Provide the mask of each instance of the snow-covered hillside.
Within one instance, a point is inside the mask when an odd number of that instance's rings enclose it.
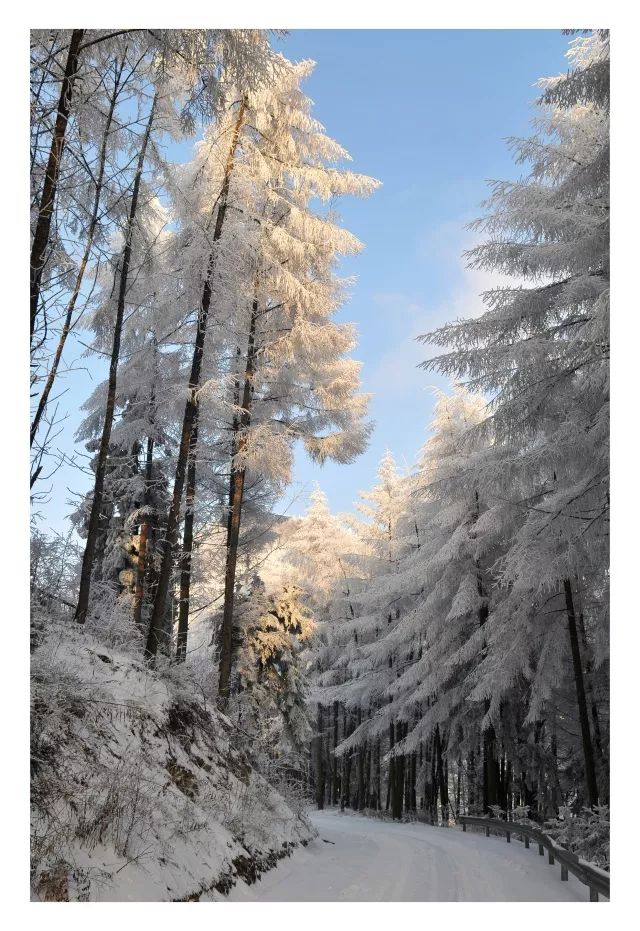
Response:
[[[109,648],[75,625],[51,623],[33,655],[32,724],[32,887],[35,900],[174,900],[222,897],[240,876],[250,880],[314,836],[314,828],[252,769],[243,753],[233,746],[233,731],[228,721],[195,693],[186,671],[173,667],[162,673],[152,672],[128,653]]]

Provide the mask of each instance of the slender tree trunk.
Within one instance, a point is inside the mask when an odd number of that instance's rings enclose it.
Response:
[[[147,587],[147,602],[150,602],[150,586],[148,577],[148,551],[150,534],[152,525],[150,511],[153,470],[154,438],[151,434],[147,438],[144,484],[142,523],[140,529],[133,610],[133,618],[134,624],[143,634],[146,632],[142,622],[142,615],[146,581]],[[150,434],[155,427],[156,409],[157,357],[157,340],[154,334],[153,339],[153,370],[148,412],[150,428]]]
[[[599,716],[593,683],[593,664],[591,660],[583,614],[579,613],[579,628],[582,647],[585,659],[584,665],[585,671],[585,688],[590,709],[593,726],[594,742],[596,756],[598,764],[602,769],[605,765]]]
[[[227,528],[224,605],[221,635],[218,698],[223,709],[229,699],[232,663],[233,618],[236,572],[246,472],[245,468],[236,464],[236,458],[245,451],[247,440],[247,431],[251,423],[251,410],[256,347],[255,339],[258,310],[258,300],[254,299],[252,307],[245,371],[241,413],[238,428],[233,437],[230,483],[230,506]]]
[[[46,253],[49,243],[51,224],[66,130],[70,112],[73,88],[79,65],[79,48],[86,30],[78,29],[72,31],[65,70],[63,78],[49,157],[42,190],[31,250],[30,263],[30,332],[33,337],[38,309],[41,280],[46,258]]]
[[[146,510],[149,504],[149,491],[152,479],[154,441],[152,437],[147,437],[145,472],[145,481],[143,505],[144,511],[139,537],[133,610],[133,620],[136,627],[142,630],[142,610],[144,598],[144,586],[147,563],[147,556],[150,528],[151,524]]]
[[[389,740],[390,754],[388,768],[388,778],[387,789],[386,808],[387,812],[391,806],[392,819],[394,817],[395,803],[395,792],[396,780],[395,773],[396,759],[392,752],[395,744],[395,726],[392,720],[389,726]]]
[[[322,705],[318,703],[317,717],[316,754],[316,802],[318,810],[324,809],[325,785],[325,777],[323,751],[323,720]]]
[[[103,134],[96,180],[96,186],[91,215],[86,237],[85,250],[79,266],[73,290],[66,309],[65,319],[56,350],[30,429],[30,444],[32,446],[56,378],[66,340],[71,329],[73,315],[92,248],[97,224],[105,170],[108,141],[125,60],[115,69],[114,86]]]
[[[395,765],[394,810],[393,815],[394,820],[401,820],[403,811],[405,771],[405,755],[396,756]],[[398,742],[402,740],[405,734],[405,728],[401,722],[396,725]]]
[[[348,802],[348,786],[350,770],[349,755],[350,757],[350,750],[342,755],[342,766],[340,806],[342,812]],[[343,739],[346,739],[349,731],[347,711],[343,708]]]
[[[491,805],[495,805],[499,803],[499,777],[498,762],[496,752],[496,737],[493,725],[490,725],[483,733],[484,753],[484,811],[488,814]]]
[[[467,797],[468,814],[475,814],[476,796],[476,784],[477,780],[475,762],[476,757],[473,749],[470,749],[468,758]]]
[[[437,819],[437,800],[438,784],[436,760],[436,748],[435,733],[431,742],[431,773],[430,796],[430,805],[431,823],[433,824]]]
[[[213,245],[202,295],[190,375],[188,397],[186,401],[171,504],[167,519],[164,549],[145,652],[148,662],[153,663],[162,635],[171,575],[173,551],[175,545],[194,419],[196,414],[197,394],[199,388],[207,327],[212,294],[212,276],[215,258],[215,245],[221,237],[226,212],[230,181],[246,108],[246,100],[243,99],[238,113],[225,170],[212,241]]]
[[[338,742],[338,701],[333,702],[333,752],[332,769],[333,773],[332,788],[332,805],[335,806],[338,804],[339,793],[338,776],[338,762],[336,754],[336,749]]]
[[[362,742],[358,746],[357,756],[358,768],[357,795],[356,798],[356,810],[362,810],[364,806],[364,748]],[[362,712],[361,708],[358,708],[357,723],[359,728],[362,721]]]
[[[593,748],[590,730],[582,666],[571,583],[569,579],[564,579],[564,589],[569,633],[580,723],[585,767],[585,778],[588,801],[590,808],[598,804],[598,792]]]
[[[365,808],[372,809],[373,805],[371,779],[372,751],[371,742],[366,742],[365,765],[365,784],[364,788],[365,802]]]
[[[109,373],[106,409],[97,462],[93,497],[86,544],[82,564],[78,601],[75,618],[80,624],[85,622],[89,604],[91,577],[103,497],[106,468],[115,408],[117,377],[129,268],[131,259],[133,232],[136,216],[143,168],[155,110],[155,98],[148,120],[137,164],[127,225],[126,239],[122,257],[117,305]]]
[[[186,503],[183,534],[182,551],[180,562],[180,594],[176,654],[177,662],[184,662],[187,652],[188,630],[188,621],[190,606],[190,588],[193,542],[193,533],[195,510],[197,445],[198,439],[198,419],[197,413],[192,430],[187,472],[186,495]]]
[[[443,758],[442,743],[439,726],[436,724],[435,736],[436,768],[443,822],[448,818],[448,787]]]

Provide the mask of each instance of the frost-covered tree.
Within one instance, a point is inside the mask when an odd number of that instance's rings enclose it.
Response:
[[[294,585],[285,585],[279,592],[268,595],[261,580],[256,579],[248,594],[240,598],[234,646],[236,657],[233,688],[234,706],[240,726],[261,741],[261,749],[271,756],[300,755],[306,748],[312,735],[306,703],[307,686],[300,656],[301,647],[313,633],[314,621],[301,599],[301,591]]]
[[[530,165],[529,175],[516,181],[495,183],[486,218],[473,225],[489,238],[469,252],[470,265],[525,279],[522,285],[488,291],[484,297],[487,309],[477,320],[454,322],[423,338],[451,351],[425,364],[486,393],[491,399],[490,410],[480,429],[490,431],[497,445],[510,452],[505,468],[492,484],[494,498],[503,497],[520,506],[525,516],[500,565],[500,583],[510,591],[502,610],[490,616],[486,634],[491,644],[476,689],[499,703],[502,693],[522,674],[534,682],[528,711],[532,719],[541,720],[562,677],[562,658],[569,650],[583,750],[586,796],[592,806],[599,796],[587,691],[596,692],[597,682],[585,683],[586,664],[606,683],[607,629],[609,473],[609,137],[608,32],[600,31],[573,39],[570,50],[570,73],[542,81],[543,93],[534,137],[512,142],[518,162]],[[559,639],[558,612],[565,613],[567,636]],[[591,606],[581,619],[577,601]],[[529,648],[533,639],[535,659],[533,672]]]
[[[196,415],[196,396],[201,410],[197,418],[206,417],[209,405],[230,433],[225,611],[222,633],[220,692],[224,701],[229,684],[236,568],[245,489],[248,469],[279,486],[289,481],[293,444],[299,437],[314,458],[349,461],[363,449],[367,434],[365,397],[358,393],[358,364],[345,356],[355,344],[352,327],[334,323],[331,318],[342,301],[343,288],[332,269],[338,254],[357,251],[361,245],[328,216],[312,210],[312,199],[325,201],[342,193],[365,194],[376,188],[376,181],[330,166],[347,155],[309,115],[310,103],[298,88],[311,65],[292,66],[282,58],[277,64],[269,90],[241,95],[227,122],[213,128],[199,146],[194,160],[176,183],[178,207],[184,219],[191,282],[205,281],[189,399],[185,408],[181,449],[187,445]],[[183,454],[178,462],[172,507],[167,525],[169,540],[176,529],[187,459]],[[154,609],[159,612],[167,591],[171,567],[168,546]],[[218,205],[212,236],[206,238],[212,202]],[[207,359],[216,359],[213,377],[206,380]],[[148,642],[148,654],[154,655],[153,621]],[[226,146],[226,160],[215,154]]]

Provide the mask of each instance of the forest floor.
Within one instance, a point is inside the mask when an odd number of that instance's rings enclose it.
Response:
[[[319,837],[268,872],[256,883],[249,886],[240,881],[231,891],[227,900],[236,902],[247,901],[589,901],[589,889],[570,874],[569,882],[561,882],[559,865],[551,866],[538,853],[536,845],[527,850],[515,837],[509,845],[504,838],[487,838],[481,834],[414,823],[394,823],[331,810],[309,812],[309,817],[319,832]]]

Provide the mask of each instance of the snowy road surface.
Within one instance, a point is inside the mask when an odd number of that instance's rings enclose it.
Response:
[[[424,825],[391,823],[332,811],[315,812],[309,815],[320,833],[318,838],[283,861],[251,887],[241,882],[228,894],[229,901],[589,901],[588,888],[570,875],[568,882],[561,882],[559,865],[549,866],[546,857],[539,857],[536,844],[527,849],[515,837],[509,845],[506,839]]]

